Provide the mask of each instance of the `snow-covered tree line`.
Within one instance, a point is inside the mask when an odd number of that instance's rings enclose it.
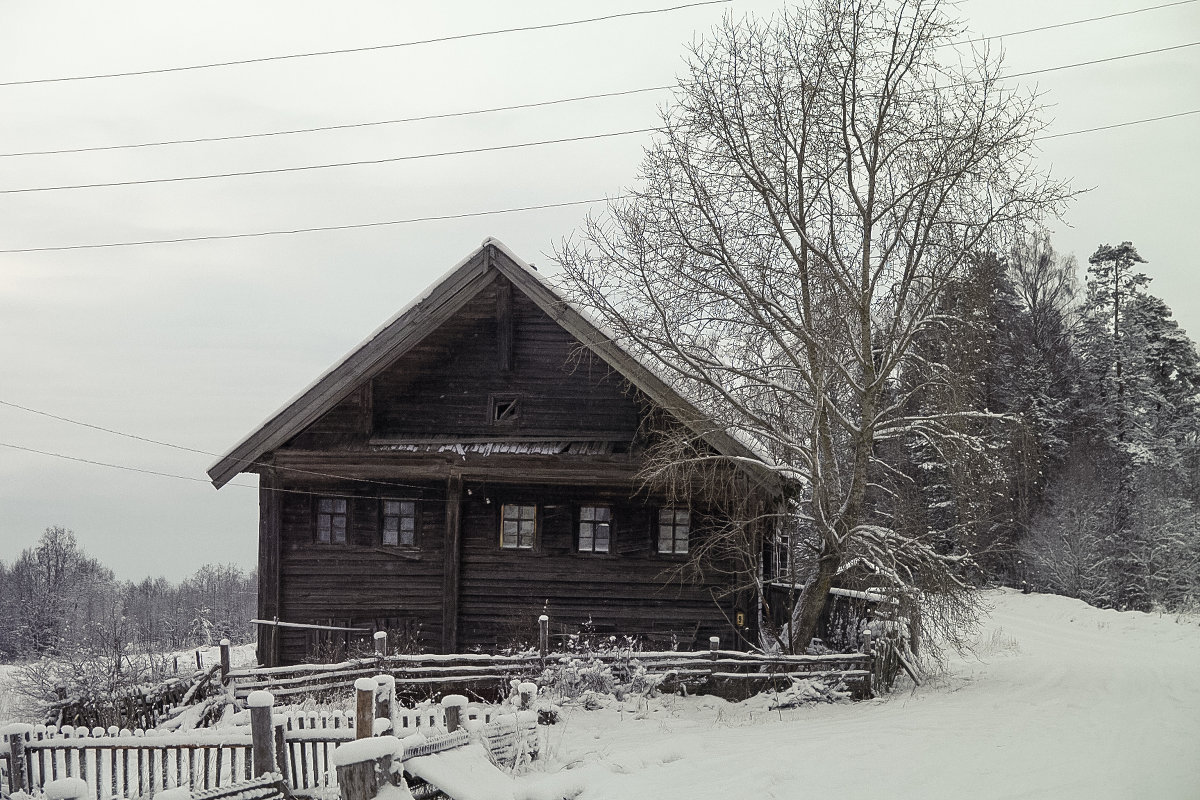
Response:
[[[1195,345],[1176,323],[1167,304],[1147,290],[1151,279],[1136,268],[1143,261],[1133,244],[1101,245],[1091,257],[1082,288],[1075,259],[1060,259],[1045,236],[1035,236],[1007,253],[982,255],[944,300],[948,321],[940,334],[921,344],[932,356],[949,360],[957,377],[954,392],[922,397],[923,407],[965,406],[997,415],[981,433],[991,444],[978,459],[945,459],[924,441],[912,440],[898,456],[906,476],[898,505],[903,526],[935,532],[951,547],[969,546],[985,577],[1030,583],[1037,588],[1078,597],[1096,605],[1126,609],[1177,608],[1194,604],[1200,593],[1200,362]]]
[[[160,576],[136,582],[116,580],[112,571],[79,547],[73,531],[51,526],[10,564],[0,563],[0,660],[15,660],[86,653],[107,660],[118,673],[135,660],[145,661],[162,653],[213,643],[225,636],[235,641],[248,639],[254,633],[248,622],[255,615],[256,576],[230,564],[205,564],[189,577],[175,584]]]

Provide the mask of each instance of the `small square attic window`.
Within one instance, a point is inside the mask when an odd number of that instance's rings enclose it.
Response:
[[[493,395],[490,399],[490,421],[495,424],[511,424],[517,422],[520,412],[520,398],[510,395]]]

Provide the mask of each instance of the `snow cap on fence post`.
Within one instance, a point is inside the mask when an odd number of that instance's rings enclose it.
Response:
[[[335,750],[330,760],[336,771],[341,800],[372,800],[384,785],[401,779],[393,766],[393,760],[402,759],[403,745],[395,736],[384,736],[376,738],[361,739],[343,744]]]
[[[355,739],[371,738],[373,734],[375,714],[375,696],[376,682],[374,678],[365,677],[355,680],[356,699]]]
[[[441,700],[440,703],[445,713],[447,733],[451,733],[458,729],[461,725],[462,715],[462,710],[468,704],[468,700],[465,696],[456,694],[445,695]]]
[[[375,632],[373,636],[374,640],[375,654],[378,656],[383,657],[387,655],[387,635],[386,631],[381,630]]]
[[[710,656],[712,660],[716,660],[718,656],[718,652],[720,644],[720,640],[718,636],[709,636]]]
[[[538,689],[537,685],[531,682],[523,682],[518,685],[518,690],[520,698],[520,709],[525,710],[531,708],[533,699],[536,697]]]
[[[252,761],[254,778],[273,772],[277,768],[275,752],[275,741],[273,731],[273,711],[274,697],[270,692],[263,690],[256,690],[247,697],[246,703],[250,710],[252,741]]]

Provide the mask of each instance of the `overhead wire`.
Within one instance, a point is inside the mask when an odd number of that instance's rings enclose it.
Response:
[[[577,26],[618,19],[672,12],[697,7],[729,3],[733,0],[699,0],[693,2],[661,8],[616,13],[576,20],[529,25],[428,38],[403,42],[287,54],[140,70],[19,80],[0,81],[0,87],[120,78],[183,72],[326,56],[369,52],[403,48],[517,33]]]
[[[12,194],[115,187],[184,182],[239,177],[372,165],[500,151],[601,139],[651,132],[654,128],[636,129],[491,146],[380,158],[276,168],[269,168],[197,175],[78,184],[0,189],[0,194]]]
[[[1173,2],[1081,19],[1046,25],[999,34],[952,42],[945,46],[956,46],[1017,36],[1111,19],[1198,2],[1198,0],[1179,0]]]
[[[630,195],[617,196],[557,202],[469,212],[357,223],[292,228],[229,234],[220,234],[84,244],[0,249],[0,254],[10,254],[98,249],[252,238],[403,225],[435,221],[441,221],[587,205],[615,200],[627,199]],[[1097,127],[1035,137],[1034,142],[1153,122],[1197,114],[1200,109],[1146,118]]]
[[[224,459],[232,456],[190,447],[129,433],[32,408],[8,401],[0,400],[0,405],[82,427],[142,442],[186,452]],[[233,460],[242,462],[244,466],[262,466],[312,476],[401,488],[423,488],[415,485],[346,476],[330,473],[265,463],[254,459],[233,458]]]

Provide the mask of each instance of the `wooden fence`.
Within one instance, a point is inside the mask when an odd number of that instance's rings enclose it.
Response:
[[[872,695],[872,656],[866,653],[857,653],[810,656],[765,655],[713,649],[698,652],[659,651],[655,652],[607,651],[506,656],[486,655],[412,655],[380,656],[332,664],[234,670],[229,673],[234,696],[242,701],[253,691],[265,689],[282,698],[340,693],[349,690],[357,679],[382,674],[393,675],[399,696],[411,699],[459,691],[485,701],[496,701],[508,695],[512,680],[532,680],[571,661],[598,662],[609,667],[619,681],[641,668],[667,691],[686,686],[689,690],[740,699],[796,677],[845,684],[858,698]]]
[[[0,795],[7,796],[19,788],[37,792],[49,781],[67,777],[82,778],[89,787],[89,797],[104,800],[114,797],[147,797],[165,789],[185,786],[195,792],[221,788],[253,778],[252,731],[248,725],[174,733],[47,726],[14,725],[4,729],[0,749]],[[332,767],[332,756],[337,747],[356,738],[354,719],[345,714],[292,712],[274,716],[276,743],[282,742],[284,752],[275,764],[295,793],[336,790],[336,771]],[[468,727],[477,729],[495,758],[511,761],[521,740],[529,739],[534,722],[526,718],[518,725],[515,715],[469,706],[461,717]],[[446,711],[439,706],[427,706],[415,709],[397,709],[392,716],[393,733],[401,738],[420,732],[432,746],[413,745],[415,755],[434,751],[446,741]],[[21,767],[20,778],[11,764],[19,762]]]

